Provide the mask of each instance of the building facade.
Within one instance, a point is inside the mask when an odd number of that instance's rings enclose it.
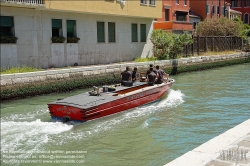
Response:
[[[154,29],[162,29],[165,31],[169,31],[175,33],[181,33],[184,31],[190,31],[190,33],[193,29],[193,23],[190,23],[189,20],[189,0],[162,0],[162,7],[161,12],[162,10],[162,16],[155,21],[154,24]]]
[[[153,19],[161,16],[162,5],[161,1],[152,0],[148,1],[140,0],[111,0],[89,1],[72,1],[28,0],[1,0],[1,29],[0,33],[1,39],[1,67],[9,67],[27,65],[42,68],[60,67],[80,65],[105,64],[133,60],[134,58],[152,56],[152,44],[150,40],[150,36],[153,29]],[[17,41],[14,37],[18,37]]]
[[[249,24],[250,26],[250,0],[225,0],[225,2],[230,3],[231,7],[230,5],[230,8],[236,11],[238,11],[242,13],[241,17],[242,21],[246,24]]]
[[[205,20],[207,18],[220,17],[225,16],[225,4],[224,0],[190,0],[190,7],[192,11],[200,16],[201,16],[202,20]]]

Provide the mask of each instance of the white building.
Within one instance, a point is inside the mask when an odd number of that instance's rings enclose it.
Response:
[[[162,7],[160,2],[154,1],[155,5],[149,4],[142,5],[140,1],[126,1],[125,5],[116,1],[107,1],[103,0],[97,8],[83,8],[81,12],[81,5],[97,5],[97,1],[46,1],[43,4],[42,0],[1,0],[1,67],[9,67],[26,65],[27,66],[33,66],[39,68],[64,67],[78,64],[79,65],[105,64],[117,62],[132,61],[134,58],[152,56],[152,44],[150,40],[150,36],[152,29],[153,18],[158,18],[162,11],[155,11]],[[62,43],[52,43],[52,36],[57,37],[63,37],[68,38]],[[81,39],[75,43],[69,43],[69,39],[74,36]],[[5,43],[12,39],[13,41],[13,36],[17,37],[16,43]],[[117,8],[112,11],[108,5],[111,5]],[[138,6],[133,5],[138,2]],[[142,13],[144,10],[149,12]],[[56,4],[61,2],[61,5]]]

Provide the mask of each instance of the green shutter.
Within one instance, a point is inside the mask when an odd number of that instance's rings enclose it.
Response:
[[[1,21],[0,22],[0,26],[5,27],[14,27],[13,18],[12,16],[0,16]]]
[[[141,34],[140,32],[141,36],[140,34],[141,40],[141,42],[146,42],[146,24],[141,24],[140,27]]]
[[[97,22],[97,42],[105,42],[105,31],[104,24],[105,26],[104,22]]]
[[[207,3],[206,8],[206,13],[209,13],[209,5]]]
[[[132,24],[132,42],[138,42],[138,33],[137,24]]]
[[[115,42],[115,23],[111,22],[108,23],[108,28],[109,42]]]
[[[67,37],[74,37],[76,33],[75,32],[76,21],[74,20],[67,20]]]
[[[58,29],[62,28],[62,20],[60,19],[52,19],[52,28]]]

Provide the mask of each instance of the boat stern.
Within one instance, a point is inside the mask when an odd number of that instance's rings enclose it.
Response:
[[[75,107],[65,105],[53,104],[48,104],[48,106],[51,118],[57,120],[61,121],[66,122],[73,120],[75,121],[79,121],[83,122],[84,120],[85,115],[85,111],[82,109]]]

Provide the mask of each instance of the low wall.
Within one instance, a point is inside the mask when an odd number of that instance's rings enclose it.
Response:
[[[209,56],[204,56],[185,58],[169,60],[165,60],[149,62],[139,62],[116,64],[88,66],[64,69],[50,70],[35,72],[22,73],[10,74],[2,74],[0,82],[1,90],[1,100],[5,100],[19,98],[36,95],[49,93],[56,92],[66,91],[78,88],[85,88],[90,87],[94,85],[102,85],[112,83],[116,83],[120,81],[120,74],[128,65],[132,68],[137,65],[138,69],[138,72],[146,71],[149,67],[149,64],[160,65],[167,73],[174,74],[185,72],[200,70],[221,66],[225,66],[235,64],[250,62],[250,53],[241,52],[241,53],[227,55]]]

